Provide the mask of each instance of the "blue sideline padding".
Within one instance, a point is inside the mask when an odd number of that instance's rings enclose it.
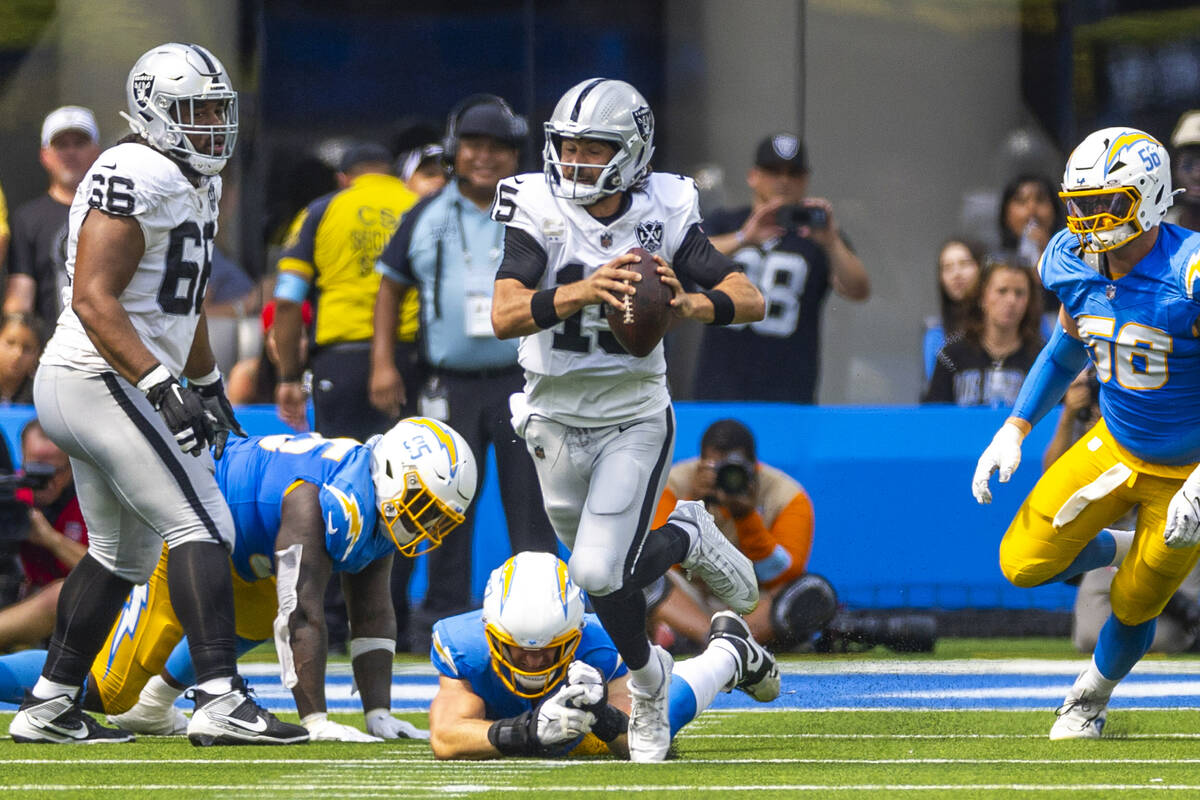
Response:
[[[820,407],[768,404],[682,403],[677,404],[676,460],[697,456],[700,436],[712,421],[733,416],[748,424],[757,438],[760,460],[787,471],[805,486],[815,506],[816,534],[810,569],[829,578],[846,604],[856,608],[1070,608],[1075,591],[1070,587],[1012,588],[998,569],[997,550],[1001,536],[1041,471],[1041,455],[1054,429],[1057,411],[1041,422],[1026,441],[1023,464],[1008,485],[993,484],[993,504],[979,507],[969,493],[975,461],[1007,414],[1002,410],[937,407]],[[494,458],[488,453],[487,477],[478,497],[472,588],[480,599],[488,572],[511,554],[496,483]],[[259,435],[289,432],[270,405],[238,408],[238,417],[247,431]],[[16,459],[20,427],[33,415],[31,406],[0,408],[0,422]],[[418,565],[410,590],[414,597],[423,596],[427,582],[423,563]]]

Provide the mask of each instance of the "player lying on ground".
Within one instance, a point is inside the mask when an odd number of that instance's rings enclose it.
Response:
[[[274,635],[285,686],[292,689],[298,712],[311,740],[368,741],[421,734],[414,727],[390,715],[391,668],[395,644],[395,619],[389,591],[393,553],[408,557],[432,550],[461,521],[476,489],[475,459],[457,432],[434,420],[410,417],[364,445],[350,439],[327,440],[313,434],[252,437],[230,443],[217,463],[217,480],[236,521],[236,546],[232,555],[239,655]],[[163,735],[184,734],[188,722],[173,703],[194,680],[190,658],[166,591],[166,555],[149,583],[135,588],[91,669],[84,707],[109,713],[111,722],[133,732]],[[324,686],[326,660],[323,599],[332,572],[342,572],[354,637],[350,643],[353,671],[361,694],[368,734],[327,719]],[[37,681],[45,651],[28,651],[0,658],[0,699],[19,703],[20,692]]]
[[[1200,275],[1200,235],[1162,221],[1173,197],[1167,150],[1147,133],[1129,128],[1107,128],[1090,134],[1069,157],[1062,184],[1068,227],[1049,242],[1038,267],[1043,284],[1062,299],[1060,323],[1024,381],[1012,413],[978,461],[971,489],[979,503],[990,502],[989,478],[998,468],[1001,482],[1007,481],[1020,463],[1022,438],[1058,401],[1091,357],[1100,383],[1101,420],[1047,469],[1019,510],[1000,544],[1000,567],[1016,586],[1030,587],[1063,580],[1095,568],[1119,565],[1111,586],[1112,614],[1100,632],[1092,661],[1066,696],[1050,733],[1050,739],[1099,738],[1112,691],[1146,652],[1154,637],[1156,619],[1200,556],[1200,311],[1196,292]],[[1108,527],[1136,506],[1136,531],[1114,531]]]
[[[430,707],[431,745],[439,759],[485,759],[506,756],[552,756],[609,752],[628,759],[627,729],[630,704],[627,669],[595,614],[585,614],[581,591],[568,576],[567,565],[551,554],[523,551],[492,572],[485,591],[483,609],[438,621],[434,627],[431,660],[440,673],[439,687]],[[754,640],[745,622],[731,611],[714,614],[706,651],[675,666],[670,685],[669,716],[671,737],[711,704],[717,692],[739,688],[761,703],[777,698],[781,681],[774,657]]]

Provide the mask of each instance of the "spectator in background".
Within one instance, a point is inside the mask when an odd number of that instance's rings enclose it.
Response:
[[[781,470],[758,461],[754,436],[744,424],[732,418],[713,422],[702,434],[699,457],[672,465],[652,527],[664,525],[679,500],[702,501],[724,535],[752,562],[759,585],[759,605],[744,617],[755,639],[766,645],[796,643],[822,628],[832,617],[836,609],[833,593],[817,584],[817,575],[803,582],[812,546],[814,525],[813,504],[801,485]],[[712,614],[725,608],[699,580],[690,584],[674,569],[647,589],[650,629],[656,639],[671,639],[671,634],[682,635],[699,647],[706,643]]]
[[[401,219],[418,198],[390,171],[392,156],[381,144],[365,143],[350,147],[342,158],[339,179],[344,188],[314,201],[296,218],[278,264],[279,275],[275,284],[276,316],[275,338],[279,357],[279,377],[275,398],[280,417],[296,430],[307,429],[306,398],[301,381],[304,362],[301,358],[301,303],[311,295],[315,295],[315,348],[312,354],[312,390],[316,430],[327,437],[347,436],[365,442],[371,435],[385,431],[396,419],[378,411],[368,402],[367,392],[374,302],[380,282],[373,265]],[[400,349],[398,367],[415,375],[416,293],[403,306],[395,337],[408,346]]]
[[[716,212],[704,225],[713,247],[734,259],[761,291],[766,301],[766,318],[747,325],[705,328],[692,395],[695,399],[768,401],[814,403],[819,371],[821,308],[831,288],[847,300],[862,301],[870,295],[870,280],[860,258],[849,248],[827,199],[806,197],[810,171],[802,141],[791,133],[781,133],[766,137],[758,146],[746,180],[753,194],[752,206]]]
[[[62,106],[44,117],[41,133],[40,161],[49,178],[49,187],[46,193],[23,204],[14,211],[12,222],[12,254],[2,311],[35,314],[47,331],[52,329],[62,308],[62,288],[67,285],[66,252],[68,213],[77,188],[100,153],[98,126],[91,110],[78,106]]]
[[[1177,196],[1173,205],[1168,211],[1164,220],[1200,232],[1200,110],[1188,110],[1179,119],[1169,141],[1173,150],[1174,176],[1176,188],[1183,188],[1185,192]]]
[[[1042,347],[1039,281],[1032,267],[1019,266],[1010,260],[997,259],[987,262],[980,280],[979,298],[960,339],[948,342],[939,353],[933,375],[922,398],[921,403],[953,403],[960,406],[1012,406],[1022,383]]]
[[[444,421],[460,432],[477,457],[483,482],[488,444],[494,447],[509,538],[513,553],[529,550],[557,553],[556,537],[543,508],[532,458],[512,427],[509,396],[521,392],[525,380],[517,359],[517,340],[497,340],[490,321],[493,286],[503,252],[504,226],[488,215],[500,180],[516,173],[528,125],[501,97],[475,94],[459,103],[448,117],[443,150],[453,169],[453,181],[409,211],[376,266],[382,276],[375,308],[375,330],[370,387],[372,404],[384,414],[395,415],[415,400],[420,414]],[[413,651],[427,652],[431,627],[439,619],[466,611],[471,605],[471,559],[474,510],[468,510],[462,531],[429,556],[430,584],[421,610],[409,625]],[[429,374],[424,386],[411,384],[396,367],[394,328],[401,300],[414,286],[420,293],[422,357]],[[407,588],[412,562],[396,561],[393,590],[399,620],[407,613]]]
[[[0,275],[5,275],[3,270],[7,260],[11,238],[11,232],[8,213],[7,202],[1,186],[0,188]]]
[[[999,222],[1001,250],[1015,254],[1017,264],[1035,268],[1051,236],[1065,225],[1062,208],[1057,199],[1058,186],[1044,175],[1022,174],[1010,181],[1004,188],[1001,198]],[[1042,311],[1047,316],[1042,325],[1044,339],[1048,336],[1060,303],[1054,293],[1044,288],[1040,290]]]
[[[33,378],[41,350],[40,327],[33,314],[6,312],[0,315],[0,406],[33,403],[32,388]]]
[[[975,304],[983,259],[981,247],[975,242],[957,238],[952,238],[945,241],[940,248],[938,258],[938,284],[940,303],[940,316],[927,318],[925,324],[926,329],[923,341],[924,367],[924,379],[927,383],[932,375],[938,353],[947,341],[960,337],[971,311]]]
[[[425,198],[437,193],[447,184],[448,176],[444,161],[445,157],[442,143],[427,143],[401,154],[397,159],[397,173],[406,186],[420,198]]]
[[[228,378],[227,395],[232,404],[268,404],[274,401],[278,370],[278,354],[274,334],[275,300],[265,304],[260,315],[263,333],[260,354],[238,361],[230,371]],[[312,304],[306,300],[301,304],[301,316],[304,332],[301,341],[301,361],[307,361],[308,345],[313,317]]]

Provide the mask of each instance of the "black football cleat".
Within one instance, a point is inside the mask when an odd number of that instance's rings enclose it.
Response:
[[[259,706],[241,676],[234,676],[230,692],[214,695],[194,688],[186,695],[195,702],[195,710],[187,726],[187,734],[190,742],[195,746],[230,745],[281,745],[308,742],[308,731],[302,726],[280,721],[270,712]]]
[[[9,732],[14,742],[23,743],[88,744],[132,742],[135,738],[133,734],[123,729],[105,727],[84,711],[74,699],[66,695],[44,700],[33,697],[31,693],[26,692],[25,699],[9,726]]]

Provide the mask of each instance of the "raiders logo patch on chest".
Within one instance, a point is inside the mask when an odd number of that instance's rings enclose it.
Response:
[[[648,251],[652,253],[656,252],[661,248],[663,235],[663,222],[655,220],[641,221],[635,229],[635,234],[640,245]]]

